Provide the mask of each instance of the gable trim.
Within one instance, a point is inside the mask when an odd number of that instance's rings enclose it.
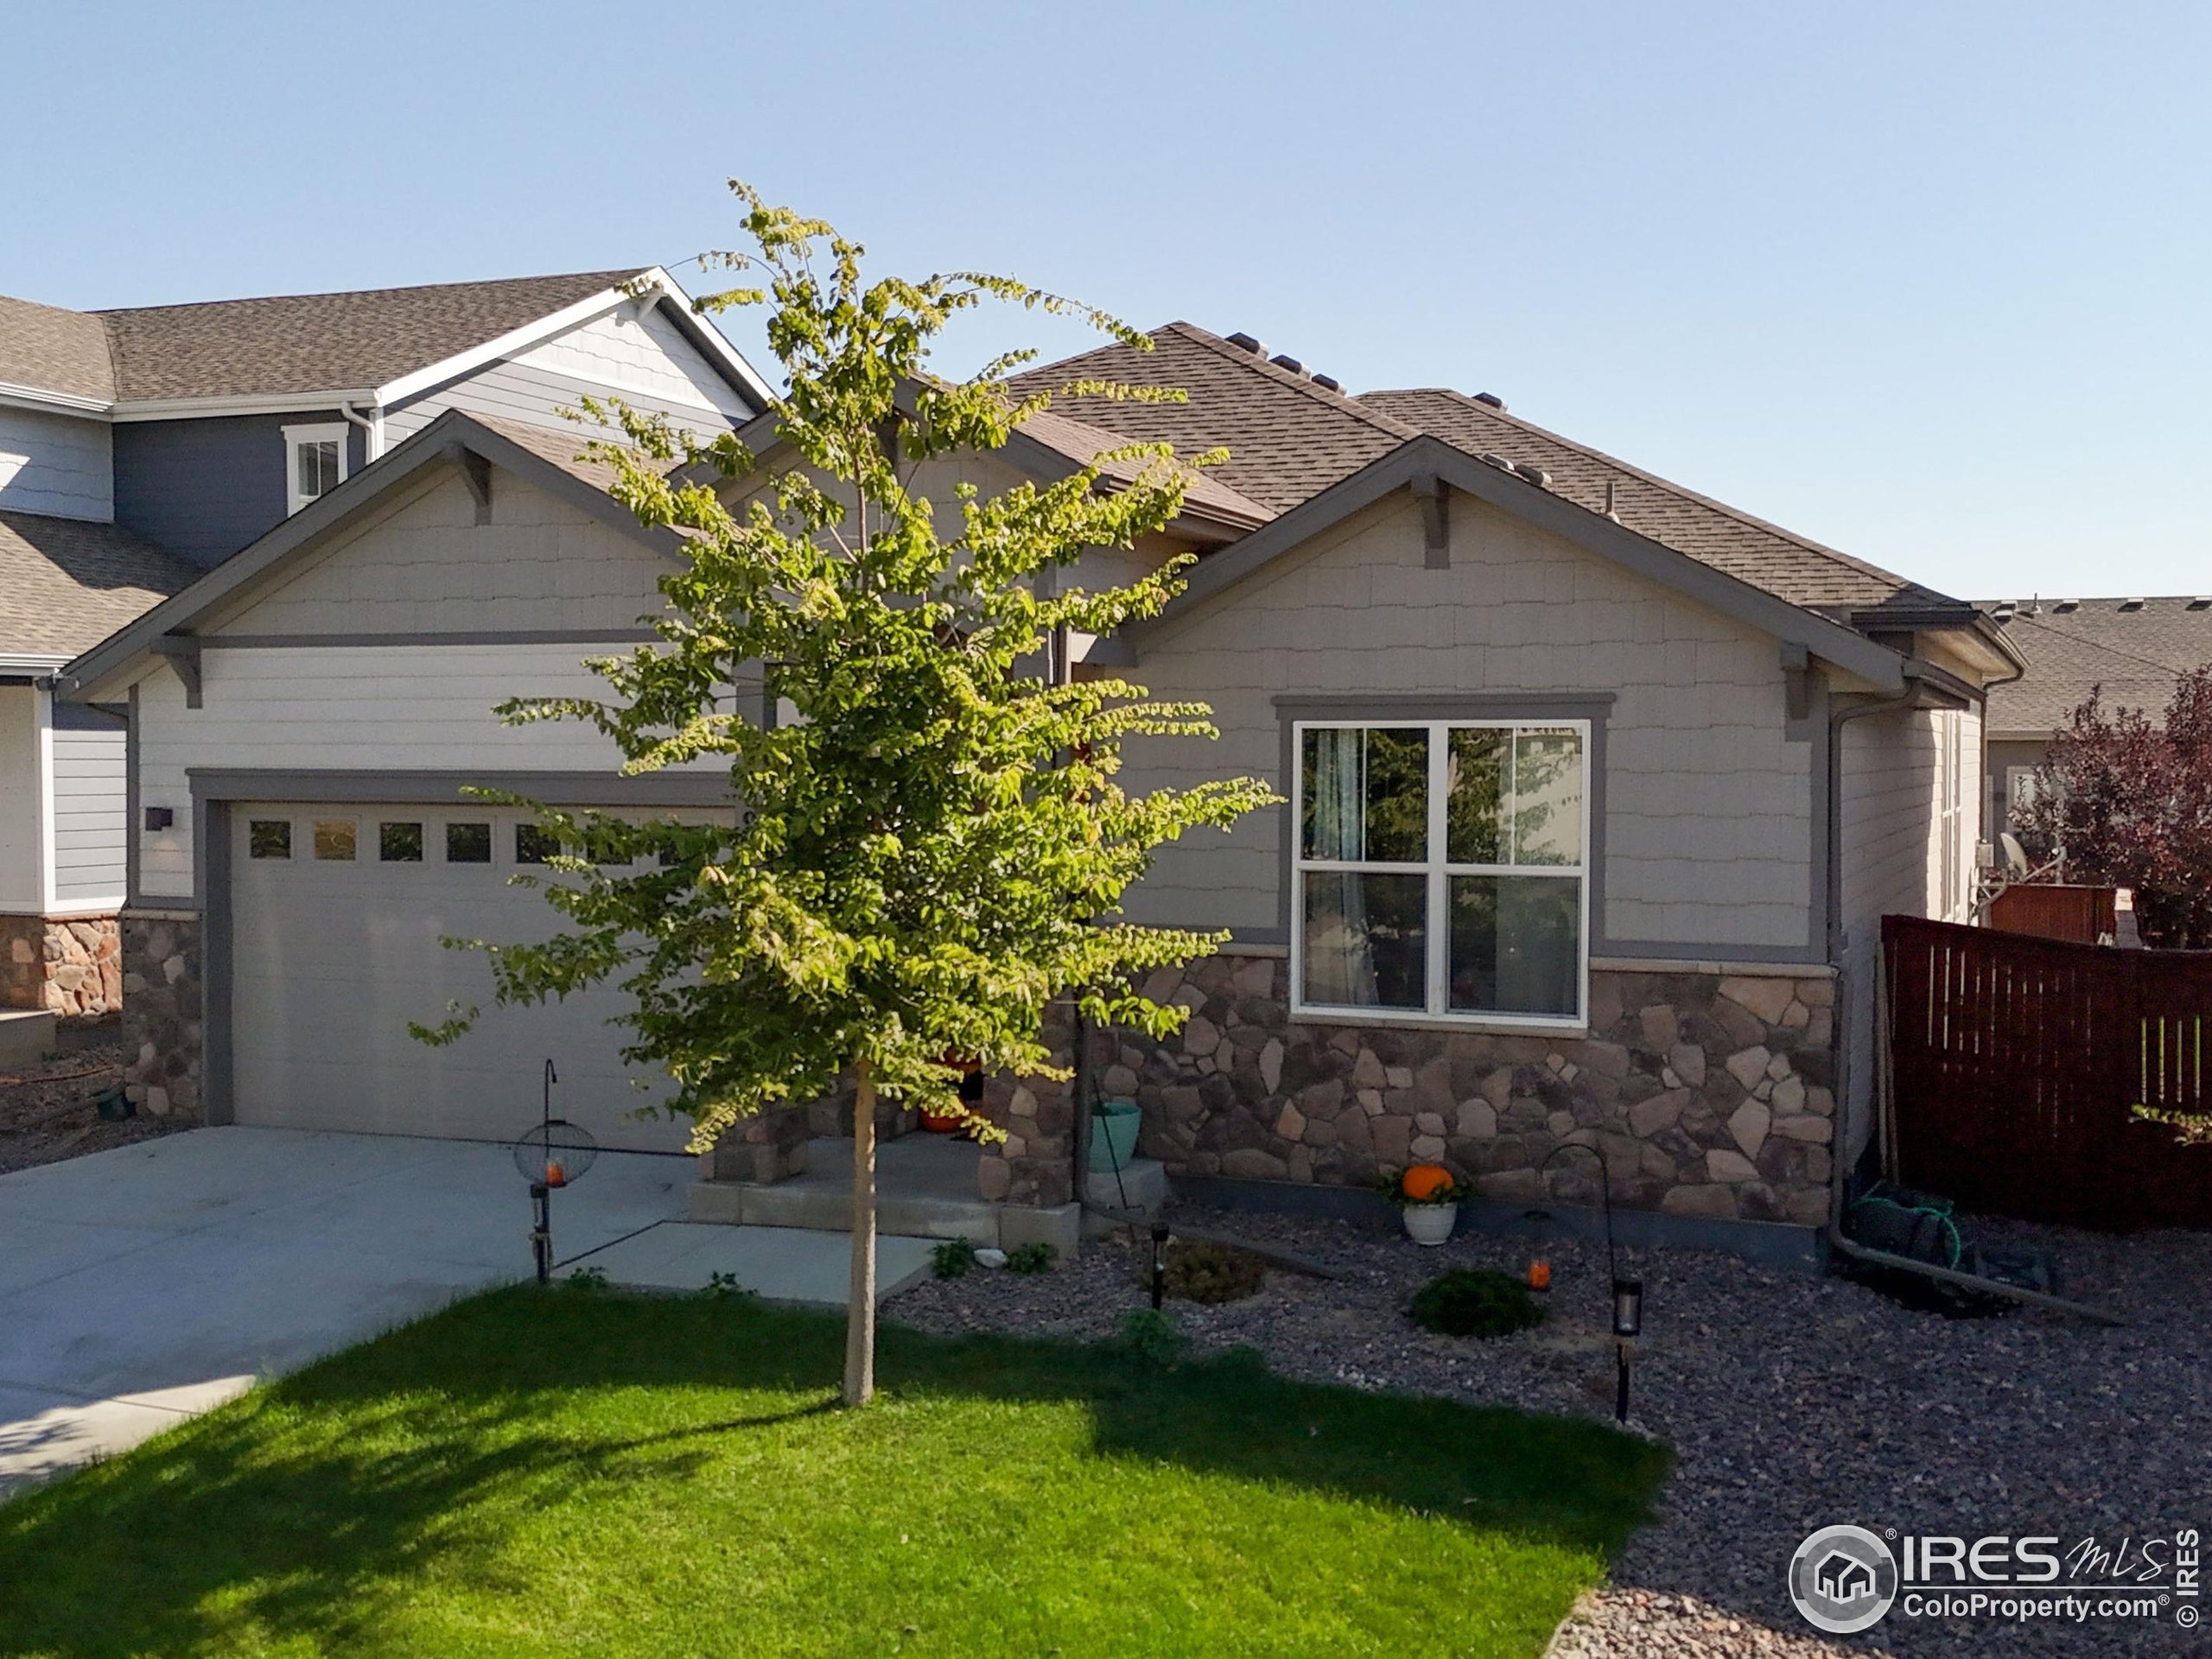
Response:
[[[671,530],[643,525],[612,496],[457,410],[448,410],[374,465],[354,474],[190,585],[68,664],[64,673],[74,682],[71,700],[89,701],[109,693],[106,683],[151,656],[164,655],[167,637],[195,623],[255,583],[319,550],[378,509],[401,486],[418,480],[427,469],[455,466],[454,448],[515,474],[674,562],[683,556],[684,539]]]
[[[1718,570],[1468,454],[1440,439],[1424,435],[1402,445],[1234,544],[1199,563],[1185,589],[1155,618],[1125,625],[1118,635],[1140,659],[1145,649],[1188,626],[1200,608],[1356,513],[1432,474],[1437,480],[1643,577],[1784,642],[1801,644],[1809,652],[1887,690],[1902,688],[1904,657],[1851,629]]]

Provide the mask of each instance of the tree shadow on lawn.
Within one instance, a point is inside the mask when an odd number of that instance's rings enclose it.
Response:
[[[112,1461],[0,1508],[0,1651],[119,1659],[127,1655],[227,1651],[251,1641],[390,1651],[378,1628],[433,1572],[457,1571],[474,1593],[549,1606],[547,1584],[500,1549],[509,1525],[557,1508],[596,1481],[683,1483],[835,1411],[842,1319],[734,1301],[523,1289],[476,1298],[282,1381]],[[1113,1349],[995,1336],[947,1340],[888,1325],[879,1351],[887,1406],[1073,1403],[1089,1409],[1096,1454],[1354,1500],[1605,1561],[1644,1520],[1669,1454],[1592,1423],[1294,1382],[1236,1356],[1165,1371]],[[832,1455],[863,1457],[884,1413],[870,1413]]]

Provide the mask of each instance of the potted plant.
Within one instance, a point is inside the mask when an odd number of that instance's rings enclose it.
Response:
[[[1385,1197],[1400,1209],[1407,1232],[1415,1243],[1426,1247],[1441,1246],[1453,1235],[1460,1202],[1468,1195],[1449,1170],[1440,1165],[1421,1163],[1385,1179],[1382,1185]]]

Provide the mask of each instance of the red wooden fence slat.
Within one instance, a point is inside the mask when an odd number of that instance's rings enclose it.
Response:
[[[1889,1056],[1898,1173],[1905,1184],[1951,1198],[1968,1209],[2029,1219],[2118,1230],[2158,1226],[2212,1227],[2212,1147],[2180,1147],[2170,1128],[2134,1118],[2137,1102],[2185,1111],[2211,1111],[2202,1050],[2212,1014],[2212,953],[2123,950],[1893,916],[1884,919],[1885,969],[1890,992]]]

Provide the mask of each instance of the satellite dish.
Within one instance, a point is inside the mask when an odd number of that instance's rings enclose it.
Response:
[[[2009,873],[2024,876],[2029,873],[2030,866],[2023,847],[2015,836],[2008,831],[2001,831],[1999,839],[2005,866]]]

